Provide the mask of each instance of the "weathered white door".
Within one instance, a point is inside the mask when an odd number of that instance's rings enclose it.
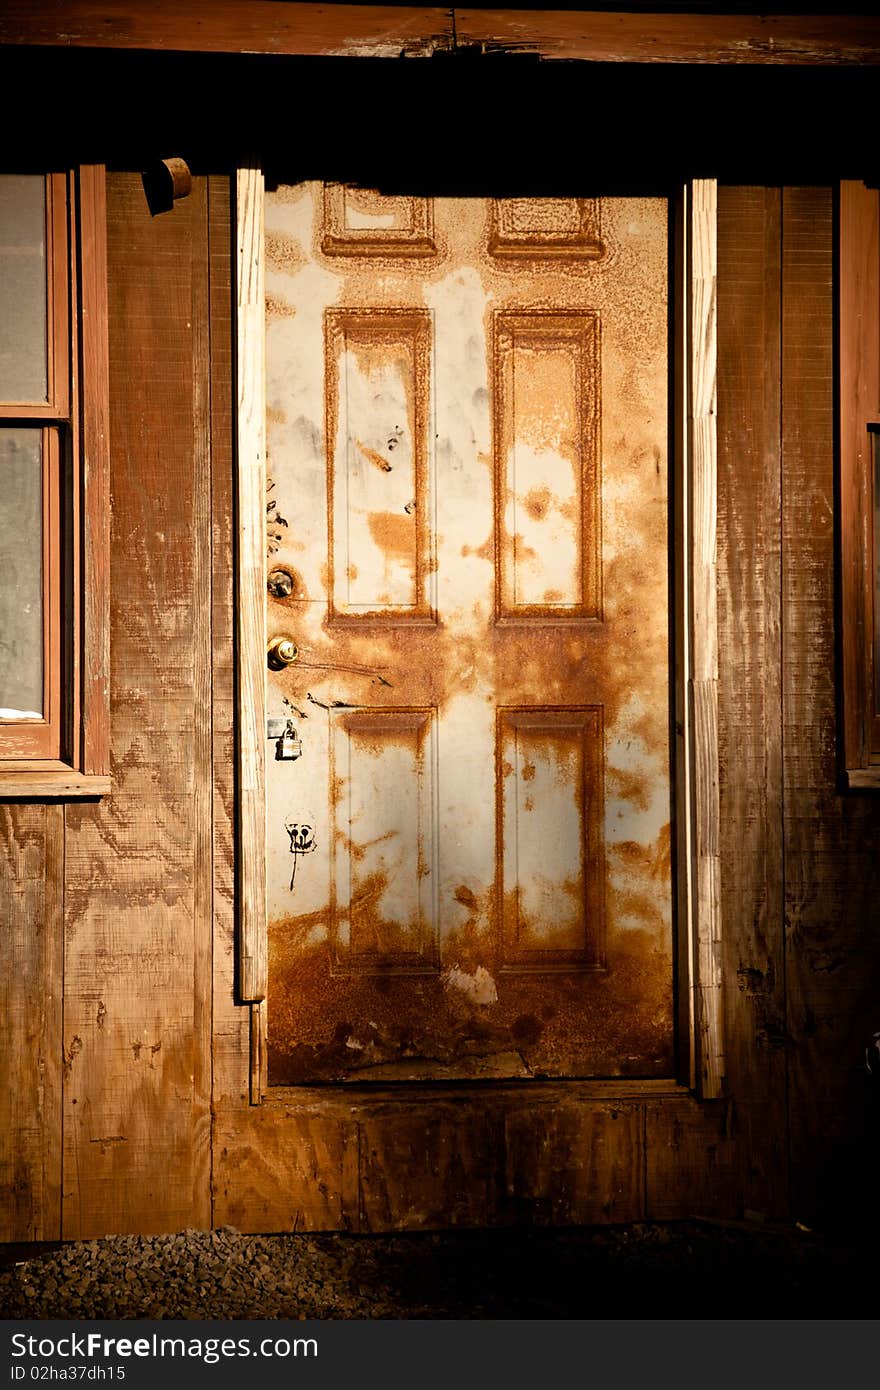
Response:
[[[300,657],[268,678],[269,991],[267,1005],[270,1083],[472,1077],[671,1075],[673,1034],[670,856],[667,438],[667,205],[664,199],[419,199],[311,183],[279,188],[267,197],[268,636],[292,638]]]

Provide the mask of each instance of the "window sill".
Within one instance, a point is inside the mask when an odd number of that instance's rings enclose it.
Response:
[[[25,770],[0,770],[0,800],[19,799],[29,800],[51,798],[69,800],[100,797],[112,791],[112,780],[109,776],[82,773],[69,769],[51,768],[41,772],[32,768]]]

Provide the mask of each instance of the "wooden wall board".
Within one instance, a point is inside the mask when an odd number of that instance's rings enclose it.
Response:
[[[192,309],[193,473],[194,477],[192,535],[193,690],[195,713],[192,748],[193,790],[191,806],[193,847],[193,1036],[192,1199],[193,1225],[209,1228],[212,1220],[211,1168],[212,1156],[212,1065],[213,845],[212,590],[212,467],[211,266],[208,180],[202,177],[191,184],[191,215],[201,233],[194,240],[192,260]]]
[[[227,1103],[217,1111],[215,1161],[215,1225],[228,1222],[243,1230],[345,1230],[373,1232],[509,1225],[569,1225],[681,1218],[690,1215],[735,1216],[736,1157],[727,1102],[700,1103],[681,1088],[630,1084],[600,1086],[549,1083],[485,1089],[302,1088],[276,1089],[261,1107]]]
[[[0,17],[0,43],[167,50],[367,57],[419,56],[466,46],[540,53],[544,56],[611,62],[813,63],[867,63],[880,61],[880,25],[872,15],[802,14],[712,14],[687,12],[690,7],[672,6],[673,13],[640,15],[637,2],[626,12],[596,8],[545,10],[334,4],[274,3],[270,0],[156,0],[138,7],[123,0],[59,0],[50,8],[8,0]]]
[[[733,1107],[729,1101],[697,1102],[691,1097],[681,1097],[645,1104],[645,1220],[669,1221],[705,1216],[729,1218],[741,1215],[738,1141],[733,1124]]]
[[[865,1148],[871,1098],[864,1068],[865,1047],[878,1026],[880,895],[880,803],[870,794],[840,792],[837,781],[837,729],[835,574],[833,189],[786,188],[783,199],[783,604],[784,845],[790,1153],[793,1215],[809,1224],[846,1217],[863,1221],[876,1203],[876,1152]]]
[[[781,597],[780,350],[779,346],[781,225],[779,189],[729,186],[719,191],[719,412],[718,591],[720,642],[720,802],[721,886],[725,915],[724,967],[727,1052],[726,1093],[734,1099],[744,1167],[739,1200],[744,1207],[778,1216],[785,1215],[785,994],[782,903],[782,727],[780,612]]]
[[[495,1193],[498,1147],[497,1124],[491,1106],[461,1105],[437,1095],[430,1104],[382,1102],[357,1105],[359,1217],[361,1230],[373,1232],[484,1226],[491,1223],[496,1206]]]
[[[195,1005],[194,985],[204,986],[210,937],[210,825],[209,738],[199,726],[211,717],[207,693],[211,601],[198,554],[208,535],[210,498],[205,463],[206,423],[193,415],[207,410],[206,310],[207,226],[203,194],[197,193],[165,215],[151,217],[138,175],[112,175],[108,182],[111,470],[114,505],[111,536],[111,757],[115,792],[101,804],[69,808],[66,862],[64,1069],[64,1235],[69,1238],[132,1230],[156,1233],[210,1220],[207,1133],[208,1104],[204,1018]]]
[[[154,0],[139,6],[128,0],[57,0],[49,10],[23,0],[6,0],[0,19],[0,43],[121,48],[192,52],[290,54],[309,56],[399,57],[403,52],[413,55],[452,45],[451,11],[440,7],[339,4],[320,5],[272,0]]]
[[[503,1115],[504,1163],[504,1188],[499,1202],[504,1218],[518,1224],[559,1225],[622,1223],[645,1218],[644,1167],[644,1108],[636,1103],[596,1102],[543,1107],[519,1105]]]
[[[218,1110],[215,1122],[214,1192],[214,1225],[228,1224],[245,1231],[358,1230],[358,1127],[343,1113],[321,1104],[299,1104],[238,1108],[225,1107]]]
[[[0,1005],[4,1022],[0,1059],[0,1241],[28,1242],[59,1239],[61,1228],[61,1015],[63,952],[62,913],[64,850],[64,809],[61,805],[12,806],[0,806]]]
[[[545,58],[579,59],[594,62],[781,64],[877,63],[880,59],[880,24],[874,16],[801,15],[779,14],[632,13],[571,10],[489,10],[465,8],[454,10],[457,44],[479,44],[490,50],[539,52]]]

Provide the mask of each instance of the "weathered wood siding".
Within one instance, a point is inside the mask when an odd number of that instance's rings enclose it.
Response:
[[[60,1236],[61,1134],[61,1043],[63,942],[62,897],[64,857],[64,809],[60,806],[0,806],[0,1006],[4,1022],[0,1061],[0,1239],[7,1241],[53,1240]]]
[[[836,564],[834,432],[834,364],[833,205],[831,189],[793,188],[784,190],[782,208],[783,279],[782,288],[782,640],[784,808],[783,839],[790,1155],[793,1208],[820,1222],[840,1213],[863,1219],[867,1200],[876,1203],[876,1149],[870,1150],[871,1097],[864,1065],[865,1050],[880,1023],[880,799],[876,792],[841,791],[837,753],[839,668],[835,637]]]
[[[208,325],[207,189],[197,180],[192,196],[164,216],[150,217],[140,177],[116,175],[108,183],[108,233],[112,466],[111,733],[113,794],[99,803],[68,807],[65,849],[64,1136],[63,1231],[69,1238],[136,1229],[166,1231],[210,1222],[211,705],[211,520]]]
[[[191,197],[151,218],[138,175],[109,175],[112,495],[111,746],[114,793],[97,804],[0,806],[0,992],[7,1020],[0,1056],[0,1239],[22,1241],[234,1223],[245,1229],[340,1228],[367,1230],[446,1223],[607,1221],[755,1211],[813,1222],[858,1199],[859,1138],[867,1113],[861,1069],[864,1045],[877,1023],[880,798],[838,791],[836,768],[832,188],[721,187],[719,201],[719,711],[727,1100],[702,1107],[670,1086],[640,1096],[624,1087],[500,1089],[469,1107],[456,1092],[306,1093],[250,1106],[249,1009],[234,1003],[233,401],[228,179],[196,179]]]
[[[720,799],[725,960],[724,1003],[728,1086],[743,1164],[739,1201],[757,1211],[785,1211],[787,1166],[785,1148],[785,1020],[782,924],[782,770],[780,606],[780,353],[779,328],[781,250],[779,189],[754,187],[719,189],[719,499],[718,530]]]

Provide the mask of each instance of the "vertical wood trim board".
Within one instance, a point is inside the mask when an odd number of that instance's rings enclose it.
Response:
[[[687,437],[690,576],[689,590],[690,712],[692,723],[692,901],[694,942],[693,979],[697,1084],[700,1095],[710,1098],[720,1095],[724,1070],[721,999],[722,973],[721,945],[722,925],[719,860],[719,793],[717,727],[718,659],[716,567],[717,467],[717,336],[716,313],[717,243],[717,182],[709,178],[690,182],[688,204],[688,385]]]
[[[236,314],[233,299],[235,264],[233,220],[234,178],[218,176],[210,178],[212,429],[212,493],[214,549],[212,587],[212,651],[214,776],[213,819],[214,857],[213,1031],[214,1189],[221,1164],[216,1136],[221,1123],[218,1112],[231,1105],[238,1113],[248,1100],[248,1063],[250,1010],[236,1003],[236,902],[235,861],[237,769],[235,755],[236,686],[235,662],[236,580],[228,558],[234,554],[235,514],[235,462],[237,398],[234,377]]]
[[[780,331],[782,230],[780,189],[760,186],[726,186],[719,191],[718,246],[719,384],[718,469],[719,787],[722,840],[720,848],[724,901],[724,999],[726,1088],[735,1105],[740,1167],[739,1207],[781,1216],[787,1211],[785,1135],[786,1076],[782,818],[781,477]]]
[[[233,574],[229,559],[233,554],[233,477],[234,453],[233,306],[232,301],[233,245],[231,215],[232,186],[230,177],[210,176],[208,182],[210,384],[211,610],[211,842],[212,918],[210,926],[210,953],[205,960],[211,975],[205,982],[204,1016],[197,1004],[197,1032],[207,1034],[206,1080],[210,1087],[210,1192],[212,1225],[214,1220],[217,1074],[220,1066],[218,1033],[218,986],[230,1004],[233,998],[234,920],[234,792],[235,771],[232,742],[234,713],[233,610]]]
[[[691,669],[689,620],[690,534],[688,446],[689,357],[688,288],[687,280],[689,184],[682,184],[675,205],[675,261],[672,283],[675,289],[673,385],[675,418],[674,559],[674,631],[675,811],[676,841],[675,851],[677,932],[676,937],[676,963],[679,980],[687,982],[687,988],[677,988],[678,1067],[680,1079],[686,1079],[691,1090],[696,1090],[696,1058],[694,992],[691,986],[694,967],[693,841],[692,828],[692,749],[689,678]]]
[[[22,1242],[59,1239],[61,1231],[61,1076],[62,918],[64,862],[64,806],[1,805],[0,810],[0,1001],[4,1022],[0,1051],[0,1241]]]
[[[871,753],[873,678],[873,557],[870,552],[872,490],[870,437],[866,428],[868,420],[880,418],[880,338],[877,333],[880,310],[880,200],[877,190],[856,181],[841,181],[839,198],[840,338],[839,348],[840,398],[840,524],[842,547],[841,583],[843,620],[842,637],[844,742],[845,764],[848,769],[866,769]]]
[[[265,501],[266,495],[265,428],[264,186],[261,168],[239,168],[236,179],[237,317],[237,370],[238,378],[237,457],[238,818],[239,890],[238,985],[241,1002],[256,1002],[265,998],[267,979],[267,941],[265,867],[265,673],[266,651],[265,620]]]
[[[82,361],[81,384],[81,427],[83,522],[81,648],[83,655],[81,695],[82,747],[74,751],[79,768],[88,775],[109,773],[109,566],[110,544],[109,395],[106,179],[104,165],[86,165],[79,168],[79,302]]]
[[[192,279],[193,500],[193,563],[192,588],[194,721],[192,754],[193,764],[193,1031],[194,1035],[192,1161],[193,1192],[192,1223],[205,1229],[211,1225],[211,1117],[213,870],[212,545],[212,512],[211,325],[210,310],[211,288],[209,196],[208,179],[195,179],[191,193],[192,213],[204,235],[193,238]]]

